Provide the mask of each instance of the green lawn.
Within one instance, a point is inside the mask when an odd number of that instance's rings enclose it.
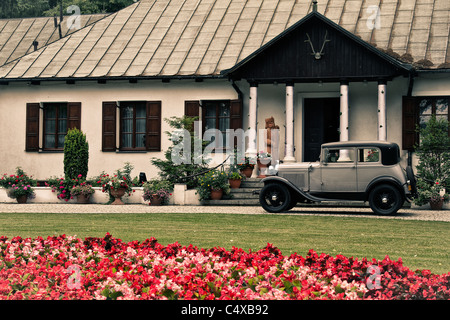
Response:
[[[401,257],[405,266],[414,269],[428,269],[437,274],[450,272],[450,223],[383,219],[296,215],[249,215],[227,214],[157,214],[153,213],[137,214],[100,214],[0,213],[0,234],[10,238],[14,236],[29,237],[56,235],[76,235],[81,238],[92,236],[103,237],[107,232],[125,241],[137,240],[141,241],[153,236],[162,244],[178,242],[183,245],[191,244],[204,248],[219,246],[229,249],[234,246],[246,249],[258,250],[271,242],[286,255],[296,252],[304,257],[310,248],[331,255],[341,254],[350,257],[383,259],[386,255],[395,260]]]

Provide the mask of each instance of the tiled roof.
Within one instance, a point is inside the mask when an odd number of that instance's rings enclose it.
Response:
[[[59,30],[55,25],[53,17],[42,17],[38,18],[8,19],[0,19],[0,65],[14,60],[30,52],[34,51],[33,41],[37,41],[36,46],[38,49],[60,39]],[[93,23],[104,17],[106,14],[94,14],[90,15],[81,15],[79,21],[80,27],[84,27]],[[61,24],[61,34],[63,38],[77,30],[75,28],[69,29],[70,23],[74,23],[74,20],[65,15]]]
[[[130,6],[66,36],[21,58],[0,67],[0,78],[10,79],[58,78],[151,77],[173,77],[218,76],[222,70],[230,68],[301,19],[313,9],[310,0],[142,0]],[[409,62],[421,68],[450,68],[450,0],[319,0],[317,11],[369,43],[401,60]],[[377,13],[371,6],[380,6],[380,28],[369,28],[371,20]]]

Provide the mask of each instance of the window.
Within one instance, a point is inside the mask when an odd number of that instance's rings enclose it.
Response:
[[[60,150],[64,148],[64,140],[67,133],[67,103],[51,103],[47,104],[44,104],[44,150]]]
[[[450,120],[449,115],[449,102],[450,98],[418,98],[419,116],[419,124],[421,128],[424,128],[432,115],[436,115],[436,119],[442,118],[446,120]]]
[[[376,148],[365,148],[363,149],[358,149],[358,162],[363,163],[370,163],[379,162],[380,160],[380,150]]]
[[[213,100],[191,101],[185,101],[185,115],[192,117],[199,117],[202,119],[203,127],[203,133],[209,129],[217,129],[221,131],[223,135],[223,146],[226,146],[226,136],[225,134],[227,129],[237,130],[238,129],[242,129],[242,120],[243,116],[242,111],[242,100],[239,99],[235,100]],[[200,115],[200,108],[201,110],[201,118]],[[235,143],[237,142],[235,137]]]
[[[120,137],[121,137],[120,148],[123,150],[145,150],[146,142],[146,106],[145,102],[127,102],[122,104],[120,108],[121,128],[121,132]]]
[[[102,136],[102,151],[106,152],[127,151],[161,151],[161,101],[133,101],[117,102],[113,102],[103,102]]]
[[[403,97],[403,137],[402,146],[404,150],[413,150],[415,145],[419,143],[419,137],[416,131],[416,126],[425,127],[432,115],[436,115],[437,119],[442,118],[450,121],[450,115],[449,108],[450,96],[442,96],[440,97]]]
[[[27,152],[54,151],[63,151],[64,147],[64,140],[67,133],[68,129],[76,128],[81,129],[81,103],[77,102],[61,103],[55,103],[28,103],[26,106],[26,137],[25,148]]]
[[[350,163],[354,162],[354,149],[340,148],[338,149],[325,149],[325,162],[328,163]]]
[[[223,139],[222,145],[225,146],[226,144],[226,130],[230,128],[230,101],[204,101],[202,105],[203,119],[203,130],[204,132],[209,129],[217,129],[221,131]]]

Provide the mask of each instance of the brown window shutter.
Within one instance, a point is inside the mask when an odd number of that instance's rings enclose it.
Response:
[[[234,129],[234,130],[238,129],[242,129],[243,121],[242,123],[243,117],[243,111],[242,100],[231,100],[230,103],[230,129]]]
[[[185,101],[185,115],[191,117],[198,117],[200,113],[199,111],[200,109],[200,101]]]
[[[414,145],[418,142],[418,135],[416,131],[416,125],[418,124],[417,103],[415,97],[410,97],[404,96],[402,102],[402,150],[408,150],[412,151],[414,149]]]
[[[71,129],[76,128],[80,130],[81,130],[81,103],[79,102],[71,102],[69,103],[68,104],[68,129]]]
[[[39,152],[39,121],[40,107],[39,103],[27,103],[26,108],[26,151],[31,152]]]
[[[103,102],[102,111],[102,152],[116,152],[116,111],[117,105],[116,107],[116,102]]]
[[[192,117],[199,117],[200,113],[200,101],[185,101],[185,116]],[[194,131],[194,127],[192,127],[190,131]]]
[[[147,101],[147,132],[146,145],[147,151],[161,151],[161,101]]]

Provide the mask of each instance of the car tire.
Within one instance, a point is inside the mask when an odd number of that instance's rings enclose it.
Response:
[[[287,187],[281,184],[275,183],[271,183],[264,186],[261,190],[259,197],[259,201],[261,205],[267,212],[274,213],[278,213],[289,210],[291,203],[291,195]]]
[[[375,214],[382,215],[395,215],[402,206],[404,202],[404,199],[398,189],[394,186],[387,184],[377,185],[370,193],[369,196],[369,203],[372,210]]]

